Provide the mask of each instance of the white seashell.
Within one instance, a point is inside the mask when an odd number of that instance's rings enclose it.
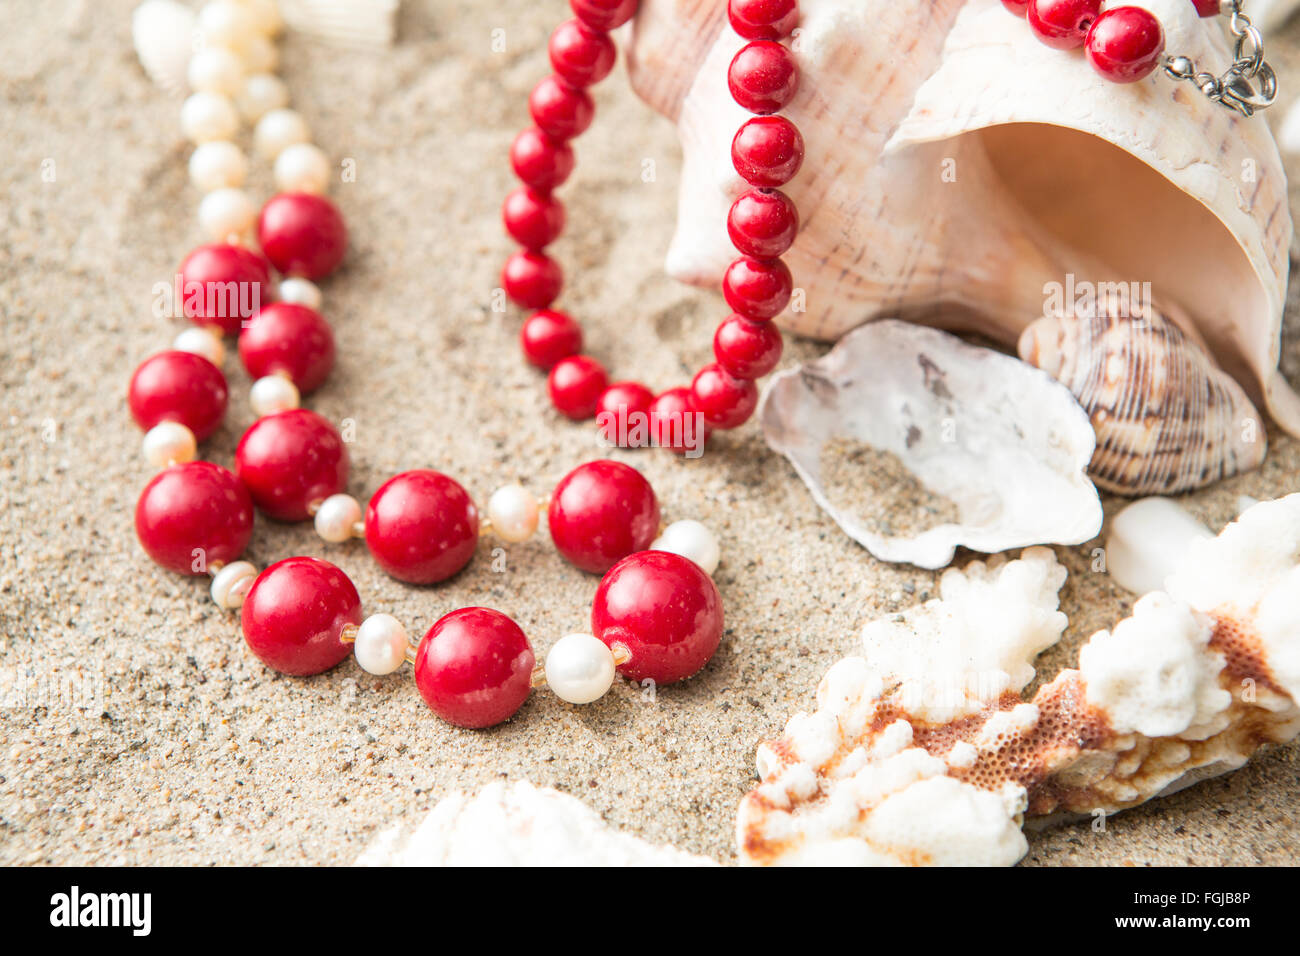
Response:
[[[381,48],[391,46],[394,41],[399,0],[280,0],[280,12],[289,28],[336,45],[366,48]]]
[[[174,0],[145,0],[135,8],[132,18],[132,34],[135,50],[145,72],[156,85],[173,95],[181,95],[187,91],[187,70],[194,43],[196,17],[192,10]]]
[[[356,860],[358,866],[712,866],[712,861],[664,846],[657,846],[607,826],[595,812],[573,797],[520,780],[510,783],[497,781],[486,786],[473,798],[458,790],[443,798],[414,830],[406,833],[401,826],[384,831]]]
[[[1293,15],[1295,11],[1300,5],[1300,0],[1248,0],[1245,11],[1255,25],[1263,30],[1267,31],[1280,26]]]
[[[1042,372],[1001,353],[969,345],[944,332],[894,320],[880,320],[853,331],[820,360],[775,376],[766,391],[760,416],[767,442],[791,461],[817,501],[847,533],[879,558],[936,569],[950,562],[958,545],[991,553],[1038,543],[1080,543],[1095,536],[1103,522],[1099,497],[1084,473],[1095,447],[1092,427],[1069,391]],[[828,482],[827,464],[859,490],[870,485],[865,468],[860,482],[837,454],[834,442],[846,440],[893,455],[928,491],[951,502],[946,521],[915,534],[893,534],[871,525],[858,510],[840,504]],[[896,488],[881,493],[897,499]]]
[[[1193,543],[1200,539],[1213,537],[1212,533],[1171,499],[1160,497],[1150,497],[1133,502],[1117,512],[1111,520],[1105,548],[1106,571],[1123,587],[1134,593],[1141,594],[1164,588],[1167,576],[1175,570]]]

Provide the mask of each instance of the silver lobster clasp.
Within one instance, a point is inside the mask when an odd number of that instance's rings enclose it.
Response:
[[[1277,97],[1277,80],[1275,72],[1269,64],[1261,62],[1252,78],[1236,69],[1230,69],[1222,79],[1221,101],[1247,116],[1253,115],[1254,111],[1270,106]]]

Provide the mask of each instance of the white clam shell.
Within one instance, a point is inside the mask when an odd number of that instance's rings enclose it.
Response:
[[[394,41],[399,0],[280,0],[280,12],[289,28],[336,45],[375,49],[391,46]]]
[[[173,0],[145,0],[134,10],[132,18],[132,34],[135,50],[145,72],[156,85],[173,95],[183,95],[187,89],[187,69],[192,51],[197,18],[191,9]]]
[[[1102,523],[1101,500],[1084,472],[1094,450],[1094,434],[1087,417],[1067,389],[1046,374],[1002,353],[970,345],[945,332],[895,320],[881,320],[852,331],[822,359],[774,377],[765,394],[760,418],[768,443],[791,461],[817,501],[848,534],[879,558],[934,569],[948,564],[958,546],[991,553],[1038,543],[1077,544],[1095,537]],[[896,455],[927,489],[954,502],[960,519],[910,535],[884,536],[830,499],[821,476],[823,446],[837,438],[852,439]]]

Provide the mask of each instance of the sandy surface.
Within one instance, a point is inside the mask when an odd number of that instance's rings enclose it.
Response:
[[[451,788],[519,776],[578,795],[614,825],[730,861],[734,805],[751,784],[753,746],[810,701],[819,675],[850,650],[863,620],[930,596],[934,574],[877,563],[822,515],[785,461],[767,450],[754,426],[720,437],[701,461],[683,462],[661,453],[617,453],[652,478],[667,517],[700,517],[721,533],[725,558],[718,577],[729,621],[723,646],[704,674],[649,701],[622,683],[600,704],[577,710],[537,693],[510,724],[488,732],[458,731],[430,716],[408,678],[368,678],[351,661],[314,680],[280,678],[246,653],[234,618],[214,608],[202,582],[155,569],[132,534],[133,501],[148,477],[122,397],[133,366],[168,343],[180,326],[151,314],[152,289],[198,240],[175,101],[152,88],[135,63],[128,32],[132,0],[17,0],[0,33],[0,96],[4,116],[0,284],[3,456],[0,460],[0,669],[12,690],[0,712],[0,863],[342,863],[352,860],[384,823],[420,814]],[[544,38],[563,12],[561,2],[406,2],[399,47],[384,56],[337,52],[290,37],[283,72],[318,141],[334,157],[356,159],[357,181],[335,189],[355,242],[345,268],[326,284],[326,310],[341,349],[336,373],[309,404],[334,420],[355,421],[350,491],[363,498],[396,470],[433,466],[453,474],[480,499],[515,478],[540,491],[597,451],[590,428],[561,421],[546,407],[539,378],[516,355],[517,317],[492,313],[489,299],[507,246],[496,211],[511,183],[505,155],[531,85],[545,70]],[[679,160],[673,129],[638,103],[619,77],[600,87],[601,118],[579,145],[580,168],[565,196],[573,228],[557,247],[593,351],[620,372],[664,386],[705,361],[721,298],[666,281],[660,266],[671,228]],[[1072,825],[1032,836],[1028,863],[1293,863],[1299,861],[1300,747],[1272,748],[1240,772],[1111,819],[1104,835]],[[261,566],[298,552],[327,556],[351,573],[369,610],[393,612],[417,635],[447,609],[481,602],[515,615],[542,653],[558,635],[584,627],[596,579],[568,567],[543,539],[508,549],[504,571],[493,572],[486,546],[467,572],[437,589],[413,589],[384,577],[359,545],[323,546],[310,529],[259,521],[248,556]],[[1063,596],[1072,624],[1067,643],[1044,658],[1049,669],[1071,662],[1079,640],[1123,615],[1131,598],[1088,567],[1092,545],[1057,550],[1072,572]],[[1189,506],[1217,528],[1232,515],[1238,494],[1268,497],[1296,489],[1297,443],[1277,439],[1263,469],[1189,498]],[[233,408],[205,455],[226,465],[250,420],[245,372],[228,358]],[[802,342],[787,349],[786,364],[814,358],[824,347]],[[1285,364],[1300,379],[1299,334],[1289,335]],[[492,52],[493,28],[505,29],[506,53]],[[656,181],[642,181],[642,160],[655,160]]]

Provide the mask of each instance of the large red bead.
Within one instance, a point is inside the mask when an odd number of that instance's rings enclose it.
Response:
[[[737,315],[731,315],[720,324],[715,334],[713,346],[715,358],[719,366],[734,378],[749,379],[760,378],[772,371],[779,362],[783,349],[783,341],[779,330],[770,322],[753,322]]]
[[[330,421],[310,410],[294,409],[259,418],[245,433],[236,448],[236,473],[248,489],[257,507],[269,517],[283,521],[304,521],[311,516],[310,505],[345,490],[349,463],[346,445]]]
[[[1159,20],[1149,11],[1141,7],[1127,6],[1106,10],[1094,21],[1085,38],[1085,52],[1090,62],[1100,75],[1114,82],[1129,83],[1143,79],[1153,71],[1160,61],[1165,45],[1164,33]]]
[[[244,322],[252,318],[263,305],[271,300],[269,264],[263,256],[242,246],[224,243],[199,246],[189,254],[179,267],[183,313],[197,324],[214,326],[227,335],[237,334]]]
[[[248,492],[236,477],[224,468],[206,461],[193,461],[166,468],[153,478],[141,493],[135,512],[135,526],[138,539],[153,561],[166,569],[183,574],[207,574],[209,567],[217,563],[228,563],[238,558],[248,543],[254,522],[253,503]]]
[[[775,259],[789,249],[797,235],[799,223],[797,210],[793,202],[778,189],[749,189],[735,200],[729,210],[727,224],[728,232],[733,244],[742,254],[762,259]]]
[[[755,40],[743,47],[732,60],[728,72],[728,84],[732,97],[742,108],[757,114],[769,114],[780,110],[792,100],[798,88],[799,74],[793,54],[785,47],[773,40]]]
[[[658,535],[660,514],[653,488],[639,472],[627,465],[609,460],[597,460],[577,467],[562,479],[553,492],[547,510],[548,525],[555,548],[571,563],[586,571],[602,573],[623,557],[647,547]]]
[[[507,232],[526,249],[540,250],[557,238],[563,230],[565,223],[565,211],[562,201],[548,194],[539,192],[522,185],[507,195],[502,208],[502,216]]]
[[[803,161],[805,149],[803,139],[797,128],[788,119],[778,116],[756,116],[741,126],[732,142],[731,152],[734,168],[751,186],[776,187],[784,185],[796,175]]]
[[[228,403],[228,388],[224,375],[211,361],[197,354],[176,350],[158,353],[142,362],[132,376],[128,391],[128,405],[133,418],[139,427],[147,431],[163,421],[179,422],[189,428],[200,441],[209,436],[222,422]]]
[[[280,302],[269,305],[254,317],[239,337],[239,354],[246,369],[254,379],[278,373],[287,374],[302,395],[309,393],[324,383],[333,367],[335,359],[335,343],[330,326],[318,312],[304,305]]]
[[[799,15],[797,0],[730,0],[728,7],[729,19],[734,32],[747,39],[779,39],[791,34],[797,24]]]
[[[315,280],[327,276],[341,263],[347,250],[348,234],[342,216],[331,201],[320,195],[305,193],[282,193],[271,198],[262,208],[258,224],[258,238],[264,254],[282,274]]]
[[[257,577],[242,604],[241,627],[248,647],[265,665],[281,673],[298,676],[318,674],[331,669],[348,656],[351,648],[340,640],[344,626],[361,624],[362,609],[358,591],[345,573],[331,563],[311,557],[300,556],[284,559],[270,566]]]
[[[578,354],[582,349],[583,337],[580,325],[566,313],[554,310],[544,309],[533,314],[522,324],[520,334],[521,346],[527,361],[538,368],[549,370],[562,359]]]
[[[780,313],[789,302],[793,289],[793,281],[789,268],[779,259],[759,259],[743,256],[733,261],[724,274],[722,290],[727,303],[734,312],[753,320],[770,320]]]
[[[607,442],[622,447],[642,447],[650,445],[649,410],[654,398],[654,393],[644,385],[634,382],[619,382],[611,385],[602,392],[597,403],[596,418],[601,437]]]
[[[758,401],[758,390],[753,381],[733,377],[717,364],[710,364],[701,369],[694,378],[691,387],[694,407],[700,411],[710,426],[721,429],[731,429],[740,426],[752,416]]]
[[[652,443],[682,456],[698,457],[702,452],[711,430],[701,413],[695,408],[692,390],[687,387],[674,387],[657,395],[649,408],[649,421]]]
[[[576,87],[584,87],[598,82],[608,75],[614,64],[616,56],[615,45],[606,32],[592,29],[577,18],[562,22],[553,32],[548,43],[548,52],[553,69],[563,80]]]
[[[561,185],[571,173],[575,164],[574,152],[569,144],[553,139],[536,127],[530,127],[517,135],[512,144],[510,154],[512,168],[520,180],[535,190],[547,192]]]
[[[1056,49],[1073,49],[1082,45],[1090,25],[1100,14],[1101,0],[1030,0],[1027,10],[1027,20],[1035,35],[1047,45]]]
[[[558,297],[563,285],[563,274],[559,263],[542,253],[522,250],[513,254],[507,259],[502,271],[501,279],[503,288],[510,299],[522,308],[544,309]]]
[[[598,587],[592,608],[592,633],[608,645],[623,644],[632,656],[618,670],[635,681],[650,680],[663,685],[694,675],[711,659],[723,635],[723,606],[713,580],[694,561],[670,552],[644,551],[625,558],[609,570]]]
[[[469,607],[452,611],[434,623],[418,645],[414,667],[416,686],[431,710],[445,721],[464,728],[483,728],[501,723],[515,714],[529,695],[535,656],[525,634],[513,620],[498,611],[480,607]]]
[[[570,0],[570,6],[576,16],[593,29],[605,31],[613,30],[630,20],[637,10],[638,0]]]
[[[596,412],[598,399],[608,385],[607,373],[601,363],[588,356],[577,355],[560,360],[551,370],[548,377],[548,392],[553,405],[561,414],[575,421],[591,418]]]
[[[479,535],[479,515],[473,500],[461,485],[446,475],[426,468],[399,473],[381,486],[369,500],[364,524],[366,543],[377,563],[394,578],[413,584],[428,584],[444,580],[459,572],[475,554]]]
[[[539,81],[529,96],[529,109],[535,125],[550,137],[563,141],[576,137],[589,127],[594,117],[594,102],[586,91],[570,85],[554,74]]]

